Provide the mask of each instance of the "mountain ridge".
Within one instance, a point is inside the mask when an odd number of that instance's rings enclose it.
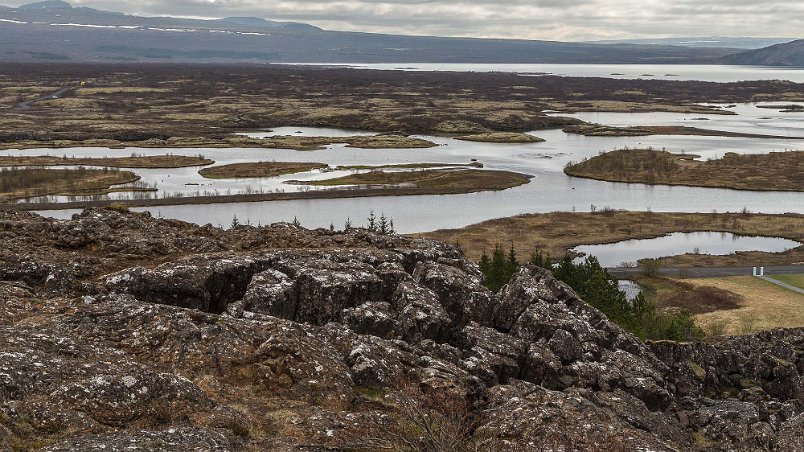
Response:
[[[217,19],[196,19],[165,17],[146,17],[82,7],[73,7],[68,3],[56,0],[28,4],[15,8],[0,8],[0,61],[13,62],[36,61],[110,62],[221,62],[330,63],[334,64],[387,63],[588,64],[711,64],[733,60],[744,48],[627,43],[562,42],[558,41],[398,35],[324,30],[309,24],[297,22],[283,22],[257,17],[228,17]]]
[[[728,64],[755,65],[782,67],[804,67],[804,38],[787,43],[779,44],[764,48],[742,52],[737,54],[724,57],[721,61]]]

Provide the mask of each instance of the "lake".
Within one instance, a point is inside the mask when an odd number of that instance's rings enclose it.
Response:
[[[436,148],[371,150],[347,148],[343,145],[334,145],[323,151],[305,152],[276,149],[128,149],[118,150],[85,148],[6,151],[6,155],[128,156],[132,153],[151,155],[170,153],[192,155],[201,154],[216,161],[216,165],[262,160],[320,162],[334,165],[415,163],[421,162],[466,163],[475,158],[489,169],[508,170],[534,175],[531,184],[503,191],[457,195],[308,200],[156,207],[149,209],[153,214],[203,224],[228,225],[235,214],[243,222],[262,224],[299,219],[305,227],[341,227],[349,217],[355,225],[363,223],[371,210],[393,217],[398,231],[406,233],[461,227],[489,219],[521,214],[560,211],[590,211],[592,207],[673,212],[750,211],[767,213],[804,212],[804,194],[793,192],[755,192],[705,188],[615,183],[568,177],[562,172],[566,163],[622,147],[651,147],[700,155],[704,158],[721,158],[726,152],[761,153],[804,148],[804,140],[678,136],[624,137],[588,137],[563,133],[560,129],[531,132],[548,140],[542,143],[520,144],[498,144],[465,142],[443,137],[421,136],[440,144]],[[745,132],[772,132],[776,135],[804,136],[804,113],[782,113],[747,104],[733,107],[738,116],[667,113],[581,113],[569,115],[610,125],[648,124],[663,125],[687,124],[714,129],[727,130],[738,128]],[[196,167],[177,170],[135,170],[146,182],[155,184],[162,192],[188,195],[198,192],[238,193],[251,189],[294,191],[303,188],[283,183],[290,179],[315,179],[333,177],[333,173],[323,174],[319,171],[268,179],[212,180],[201,178]],[[357,132],[325,129],[291,127],[278,129],[271,133],[340,136]],[[68,218],[74,211],[44,212],[58,218]],[[693,120],[705,116],[709,121]]]
[[[619,267],[624,263],[636,263],[639,259],[664,257],[691,253],[698,254],[721,255],[728,255],[740,251],[761,251],[773,253],[783,252],[802,245],[795,241],[781,238],[740,236],[724,232],[695,232],[693,233],[675,233],[653,239],[629,240],[609,244],[589,245],[579,246],[571,250],[590,256],[597,257],[601,265],[606,268]],[[584,258],[576,258],[576,262],[582,262]]]
[[[755,80],[787,80],[804,84],[804,69],[758,66],[712,65],[591,64],[480,64],[458,63],[437,63],[329,64],[299,64],[308,65],[346,67],[362,69],[416,71],[422,72],[437,71],[460,72],[506,72],[527,75],[552,75],[574,77],[597,77],[621,79],[692,80],[719,82],[733,82]]]

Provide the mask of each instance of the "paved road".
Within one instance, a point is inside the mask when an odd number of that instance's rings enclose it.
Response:
[[[659,273],[669,276],[678,276],[682,275],[689,278],[713,278],[733,276],[752,276],[753,271],[753,267],[724,267],[702,268],[686,268],[682,269],[666,267],[659,268]],[[765,274],[777,275],[794,274],[804,274],[804,265],[786,265],[784,266],[765,266]],[[613,275],[619,278],[625,278],[642,273],[640,268],[615,268],[607,270]]]
[[[771,278],[767,276],[759,277],[769,282],[779,286],[798,293],[804,295],[804,289],[799,288],[775,279]]]
[[[40,101],[57,99],[64,94],[75,89],[75,87],[63,87],[56,91],[50,94],[31,100],[21,102],[12,109],[22,111],[29,110],[32,106],[34,104]]]

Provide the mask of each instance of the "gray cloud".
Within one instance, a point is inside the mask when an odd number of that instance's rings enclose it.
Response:
[[[562,40],[688,36],[704,36],[801,37],[804,29],[804,2],[796,0],[502,0],[495,2],[468,0],[425,1],[417,0],[339,0],[328,2],[305,0],[290,1],[236,0],[72,0],[74,5],[146,15],[166,15],[200,17],[218,17],[241,15],[264,17],[269,19],[307,22],[327,29],[405,34]]]

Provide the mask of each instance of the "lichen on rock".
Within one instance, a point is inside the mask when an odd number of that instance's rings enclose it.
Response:
[[[487,290],[477,266],[465,260],[457,249],[446,244],[355,230],[339,233],[280,224],[266,227],[241,226],[228,231],[126,212],[90,209],[65,222],[25,213],[0,212],[0,410],[0,442],[16,449],[111,450],[121,446],[141,450],[325,450],[387,446],[400,419],[442,397],[453,397],[452,410],[466,416],[432,411],[443,422],[468,422],[462,434],[480,450],[796,450],[801,447],[804,410],[804,329],[778,330],[718,341],[694,343],[643,343],[608,320],[545,270],[525,266],[497,295]],[[427,438],[411,438],[424,448]]]

